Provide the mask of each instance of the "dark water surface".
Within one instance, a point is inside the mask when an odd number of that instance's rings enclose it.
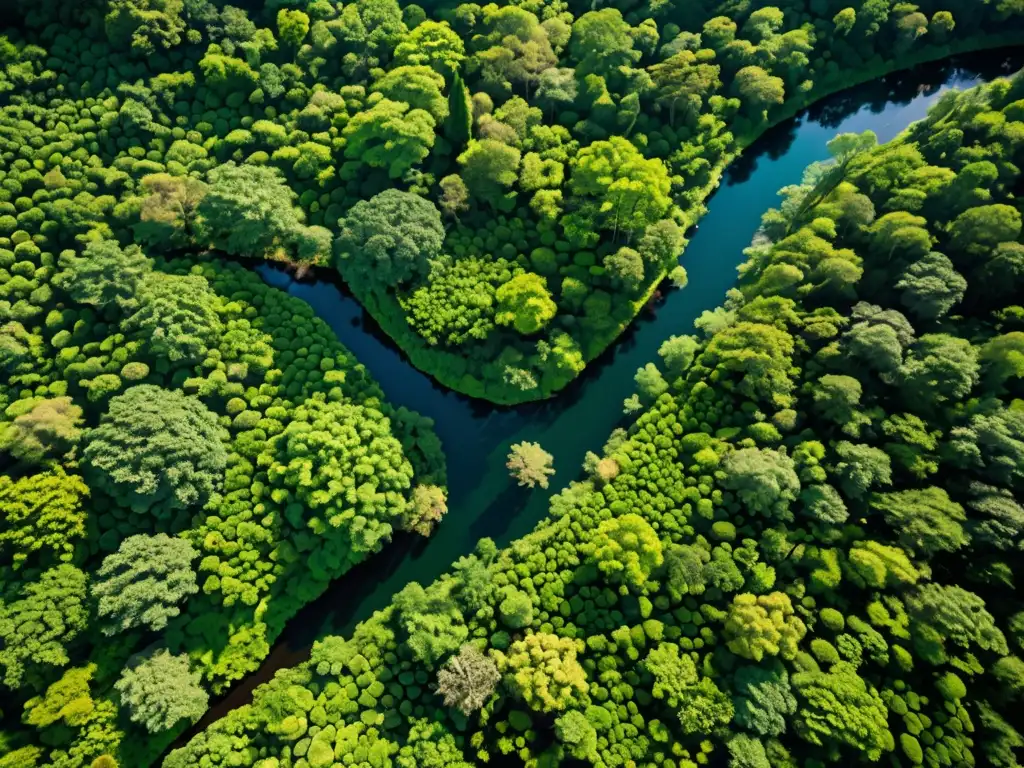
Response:
[[[626,424],[621,402],[634,392],[635,369],[657,358],[658,347],[670,336],[693,332],[693,321],[703,312],[719,305],[736,280],[736,270],[765,210],[777,204],[777,189],[800,181],[805,166],[827,157],[826,142],[838,132],[873,130],[884,143],[922,116],[943,88],[966,87],[1018,70],[1024,62],[1024,52],[1003,50],[965,56],[895,74],[831,97],[767,133],[730,166],[680,261],[690,274],[688,288],[672,291],[651,311],[644,311],[616,343],[590,365],[577,380],[551,400],[509,408],[495,406],[450,392],[414,368],[338,280],[295,281],[291,275],[268,265],[257,268],[266,281],[308,302],[379,382],[392,405],[404,405],[434,419],[448,462],[449,512],[430,540],[400,533],[385,550],[341,577],[321,598],[302,609],[289,625],[261,668],[219,701],[186,737],[251,699],[251,690],[278,670],[307,659],[311,643],[325,634],[348,634],[357,623],[388,604],[392,595],[409,582],[429,583],[447,570],[453,561],[472,551],[479,538],[492,537],[500,547],[529,532],[545,515],[551,494],[581,474],[581,464],[587,450],[599,451],[612,429]],[[538,442],[553,455],[556,473],[549,491],[518,488],[504,466],[510,445],[523,440]]]

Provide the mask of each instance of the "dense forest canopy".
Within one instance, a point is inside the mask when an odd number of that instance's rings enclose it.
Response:
[[[2,387],[0,508],[0,668],[4,713],[38,729],[47,752],[25,745],[9,765],[76,765],[121,746],[124,766],[151,760],[173,728],[204,713],[208,697],[257,667],[289,619],[340,575],[387,543],[395,529],[421,529],[422,492],[437,492],[443,509],[444,459],[427,419],[386,403],[379,388],[306,304],[267,286],[244,267],[221,261],[154,262],[137,249],[98,239],[85,247],[80,258],[69,249],[29,271],[41,308],[4,328],[18,332],[4,348],[6,371]],[[16,748],[24,738],[9,733],[4,747]]]
[[[634,2],[608,7],[576,2],[398,4],[397,0],[221,3],[210,0],[16,0],[23,22],[4,39],[0,85],[9,150],[7,236],[55,226],[72,239],[114,238],[143,245],[151,254],[191,247],[307,265],[332,265],[417,366],[458,391],[504,404],[537,399],[563,388],[625,328],[674,266],[725,165],[768,125],[825,94],[913,62],[1020,38],[1022,14],[1009,0],[927,0],[918,4],[878,0],[847,7],[841,0]]]
[[[1024,396],[1021,216],[1014,202],[1024,149],[1024,80],[1019,77],[940,98],[927,117],[889,144],[878,146],[872,133],[838,135],[829,145],[835,159],[809,167],[801,184],[782,189],[783,205],[766,213],[735,288],[722,306],[698,319],[699,336],[673,336],[637,378],[642,413],[585,461],[589,479],[569,484],[551,503],[549,520],[504,551],[487,540],[434,585],[410,584],[347,638],[328,636],[314,647],[311,660],[258,689],[253,703],[233,711],[165,760],[167,768],[240,764],[265,768],[343,765],[421,767],[489,764],[765,768],[862,764],[1017,767],[1024,739],[1017,729],[1024,668],[1024,608],[1015,590],[1024,538],[1024,511],[1016,499],[1024,481]]]
[[[259,666],[296,612],[402,531],[429,536],[446,512],[446,463],[430,420],[393,403],[308,305],[266,285],[249,267],[270,259],[297,271],[333,268],[416,365],[457,391],[505,404],[540,398],[560,390],[625,328],[666,277],[685,286],[679,255],[725,165],[766,128],[822,95],[916,62],[1021,40],[1024,10],[1011,0],[688,2],[415,3],[321,0],[11,0],[0,46],[0,768],[149,766],[220,695]],[[589,478],[556,496],[548,523],[504,552],[486,540],[436,585],[410,584],[350,638],[330,637],[241,708],[166,758],[167,766],[455,766],[505,759],[529,764],[781,766],[892,758],[913,764],[1011,766],[1022,743],[1010,713],[1022,690],[1024,617],[1013,593],[1024,515],[1015,499],[1021,473],[1021,221],[1016,202],[1024,121],[1024,86],[1011,79],[941,100],[929,119],[884,148],[869,135],[836,137],[830,164],[815,166],[766,218],[734,292],[699,324],[703,337],[674,336],[636,377],[635,422],[584,463]],[[548,488],[554,468],[542,444],[514,444],[507,465],[521,486]]]

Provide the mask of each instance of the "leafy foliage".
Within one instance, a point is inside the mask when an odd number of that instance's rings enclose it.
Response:
[[[89,432],[83,456],[89,467],[89,477],[93,485],[130,506],[134,512],[151,514],[158,518],[172,516],[178,510],[204,504],[222,483],[227,457],[216,417],[197,399],[152,385],[145,384],[132,387],[112,399],[98,426]]]
[[[163,534],[137,535],[124,539],[116,552],[105,557],[92,585],[92,596],[98,600],[97,612],[103,624],[104,633],[110,635],[137,627],[159,630],[165,627],[169,619],[179,614],[178,604],[198,590],[191,564],[197,554],[188,541]]]
[[[537,443],[524,442],[513,445],[508,457],[507,467],[511,475],[516,478],[520,486],[548,488],[549,483],[549,477],[555,473],[552,463],[553,457],[548,453]]]
[[[164,650],[159,650],[125,669],[114,686],[127,706],[132,720],[143,724],[150,733],[157,733],[166,730],[183,718],[194,720],[205,711],[208,697],[199,685],[200,674],[190,671],[188,658],[184,655],[175,656]]]

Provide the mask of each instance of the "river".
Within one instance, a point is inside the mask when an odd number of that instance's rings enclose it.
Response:
[[[985,52],[920,66],[835,95],[768,132],[730,166],[680,261],[689,272],[689,284],[684,290],[672,290],[650,310],[643,312],[625,333],[574,382],[552,399],[510,408],[492,405],[448,391],[414,368],[338,280],[317,272],[315,280],[295,281],[290,274],[268,265],[257,268],[266,281],[308,302],[375,377],[393,406],[403,405],[432,418],[448,459],[449,513],[430,539],[402,533],[383,551],[339,578],[320,599],[304,607],[289,625],[260,669],[237,685],[176,743],[176,747],[217,718],[251,700],[251,690],[278,670],[307,659],[312,642],[326,634],[348,634],[357,623],[388,604],[392,595],[409,582],[429,583],[446,571],[454,560],[471,552],[479,538],[492,537],[500,547],[529,532],[545,516],[551,494],[579,476],[586,451],[599,451],[612,429],[630,422],[623,414],[622,401],[634,392],[635,369],[657,358],[657,349],[668,336],[693,332],[693,321],[704,311],[717,307],[736,279],[736,270],[764,212],[778,202],[777,189],[800,181],[805,166],[827,157],[826,142],[838,132],[875,131],[880,143],[892,139],[910,123],[921,118],[943,88],[969,86],[1018,70],[1024,63],[1024,51]],[[518,488],[504,467],[510,445],[523,440],[538,442],[553,456],[556,474],[547,490]]]

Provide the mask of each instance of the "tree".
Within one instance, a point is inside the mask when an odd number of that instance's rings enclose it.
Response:
[[[462,615],[451,595],[452,584],[436,583],[425,589],[413,581],[393,598],[393,610],[399,624],[404,630],[406,635],[405,641],[415,658],[430,667],[436,664],[444,657],[460,648],[469,635]]]
[[[986,287],[986,291],[1000,297],[1015,295],[1024,280],[1024,244],[1013,242],[1004,242],[998,244],[991,255],[982,266],[979,276],[980,280]]]
[[[797,702],[792,693],[787,673],[782,666],[777,664],[770,667],[744,666],[738,670],[734,678],[734,688],[737,694],[734,698],[735,720],[742,727],[752,731],[761,736],[774,737],[785,733],[790,716],[796,712]]]
[[[577,62],[577,71],[581,77],[593,73],[600,75],[610,75],[622,67],[630,67],[640,59],[641,53],[633,48],[634,38],[629,24],[624,20],[621,12],[615,8],[605,8],[584,13],[573,22],[569,48],[569,56]]]
[[[813,388],[812,395],[816,410],[825,418],[841,427],[843,432],[855,436],[859,434],[862,426],[870,421],[859,409],[862,387],[859,381],[851,376],[827,374],[819,378]]]
[[[507,198],[507,190],[516,183],[521,156],[518,149],[492,139],[469,140],[467,149],[456,159],[462,168],[461,176],[473,200],[481,202],[496,210],[500,208],[503,200]]]
[[[626,138],[615,136],[606,141],[596,141],[578,153],[570,177],[570,189],[578,209],[564,219],[564,225],[582,243],[596,242],[597,234],[593,229],[610,230],[614,239],[620,231],[630,234],[663,219],[672,206],[670,194],[671,183],[666,166],[659,158],[646,159]]]
[[[638,369],[634,377],[636,383],[643,400],[649,403],[654,401],[669,389],[669,385],[658,368],[654,363],[648,363],[643,367]]]
[[[649,652],[643,662],[643,668],[654,678],[652,690],[654,697],[665,702],[668,707],[677,708],[684,702],[698,681],[699,677],[694,660],[688,655],[681,655],[679,645],[669,642],[663,642]]]
[[[72,251],[63,251],[60,256],[61,273],[55,278],[55,282],[66,290],[76,302],[102,307],[113,304],[127,310],[135,305],[135,296],[139,285],[152,268],[152,263],[136,245],[124,249],[114,240],[95,240],[87,244],[81,257],[76,257]]]
[[[914,215],[905,211],[895,211],[879,217],[868,229],[872,235],[872,243],[875,253],[883,257],[887,261],[897,254],[911,260],[925,257],[931,250],[932,240],[927,228],[927,220],[923,217]]]
[[[1024,510],[1014,498],[1011,491],[975,482],[970,488],[972,498],[967,504],[976,514],[971,516],[967,526],[972,538],[976,543],[999,550],[1010,551],[1019,545],[1024,535]]]
[[[969,255],[984,256],[1001,243],[1017,240],[1021,232],[1021,215],[1014,207],[1004,204],[993,204],[970,208],[959,215],[950,226],[951,241],[954,248]]]
[[[725,471],[724,487],[734,491],[742,502],[751,512],[769,517],[790,518],[788,511],[789,505],[797,496],[800,491],[800,482],[796,474],[794,463],[785,453],[755,448],[743,448],[727,454],[721,466]]]
[[[452,30],[447,21],[438,22],[427,19],[413,28],[395,48],[395,63],[400,66],[411,65],[423,65],[431,67],[445,78],[454,75],[451,90],[455,90],[456,83],[461,84],[461,79],[458,74],[460,66],[465,57],[465,46],[458,34]]]
[[[637,250],[643,258],[645,262],[661,268],[673,268],[683,269],[677,262],[686,242],[683,229],[672,219],[662,219],[647,226],[637,246]]]
[[[90,695],[89,684],[97,667],[94,663],[82,667],[66,670],[60,679],[48,686],[43,695],[34,697],[25,702],[23,718],[23,722],[41,729],[62,721],[65,726],[74,727],[86,725],[95,709],[95,704]]]
[[[400,524],[409,505],[409,493],[414,471],[387,419],[369,400],[365,406],[343,399],[328,399],[320,393],[305,400],[302,407],[294,410],[285,428],[258,445],[257,465],[266,468],[266,481],[278,503],[285,503],[289,529],[295,532],[295,544],[307,552],[306,568],[324,584],[362,558],[365,553],[377,551],[393,532],[393,524]]]
[[[992,665],[992,674],[998,682],[1000,687],[1000,698],[1011,701],[1019,701],[1024,695],[1024,662],[1016,656],[1010,655],[999,659]]]
[[[414,532],[425,537],[430,536],[436,525],[440,523],[447,511],[446,497],[443,489],[433,485],[420,484],[413,489],[412,503],[403,525],[404,529]]]
[[[874,324],[863,322],[854,325],[842,338],[842,347],[853,362],[864,365],[869,369],[885,374],[890,374],[896,371],[902,362],[903,349],[898,332],[888,324]]]
[[[139,514],[146,513],[159,518],[169,517],[178,510],[202,506],[221,485],[227,461],[227,455],[216,416],[198,399],[186,396],[180,392],[145,384],[132,387],[111,399],[97,427],[89,431],[83,457],[92,488],[101,490]]]
[[[726,372],[740,374],[739,391],[746,396],[756,399],[763,399],[788,407],[790,393],[793,388],[790,372],[794,343],[793,337],[783,329],[761,323],[738,322],[721,329],[711,337],[702,356],[704,364],[712,368],[718,367]]]
[[[522,190],[527,191],[535,191],[543,189],[548,189],[559,192],[564,179],[564,167],[561,162],[551,159],[542,159],[538,153],[530,152],[524,156],[519,182]]]
[[[533,633],[513,643],[507,652],[495,651],[494,657],[500,672],[505,676],[506,684],[531,708],[541,712],[553,712],[565,710],[576,695],[585,693],[588,687],[585,672],[576,659],[576,643],[571,639],[547,633]]]
[[[532,272],[525,272],[517,275],[497,289],[495,296],[497,303],[495,322],[501,325],[512,325],[520,334],[527,335],[539,332],[555,315],[558,308],[547,289],[546,279]]]
[[[88,627],[87,576],[79,569],[69,564],[62,564],[44,571],[37,580],[23,583],[16,598],[8,602],[0,599],[0,667],[3,671],[3,683],[14,692],[26,682],[41,690],[40,682],[54,670],[65,667],[69,661],[68,646]]]
[[[6,451],[14,458],[27,464],[44,464],[53,459],[59,460],[77,445],[81,439],[82,409],[73,403],[70,397],[63,396],[35,401],[30,410],[16,416],[12,422],[0,428],[0,451]]]
[[[970,539],[962,525],[968,519],[961,505],[950,499],[945,490],[933,487],[875,495],[871,503],[872,507],[883,514],[887,523],[897,532],[900,545],[913,555],[927,559],[940,552],[953,552],[967,545]]]
[[[451,174],[441,179],[439,186],[442,193],[438,203],[443,212],[458,221],[458,214],[468,210],[469,192],[461,177],[456,174]]]
[[[727,745],[730,756],[729,768],[769,768],[772,764],[769,760],[763,743],[758,739],[743,733],[738,733],[729,738]]]
[[[57,467],[50,471],[13,479],[6,475],[0,475],[0,551],[11,556],[13,569],[17,571],[36,555],[45,563],[54,558],[68,563],[74,556],[76,540],[86,538],[87,513],[83,502],[88,497],[89,489],[78,475],[67,475],[62,467]]]
[[[644,282],[644,262],[640,254],[632,248],[623,247],[605,257],[603,264],[608,275],[618,284],[625,288],[627,292],[636,292]]]
[[[464,84],[460,73],[455,71],[450,85],[448,99],[448,113],[443,126],[445,136],[455,150],[461,150],[471,140],[473,118],[470,98],[468,90]]]
[[[836,33],[845,36],[854,28],[857,18],[855,9],[851,7],[847,7],[835,14],[832,20],[834,24]]]
[[[763,119],[764,110],[772,105],[783,104],[785,91],[784,82],[781,78],[771,75],[760,66],[751,65],[741,68],[736,74],[734,80],[734,88],[741,99],[751,106],[751,112],[757,117]]]
[[[273,167],[250,164],[239,165],[229,162],[209,170],[207,191],[196,207],[195,233],[197,241],[234,255],[279,258],[283,253],[310,262],[324,257],[327,253],[305,254],[299,252],[299,243],[309,236],[311,228],[304,225],[302,212],[293,206],[295,195],[288,186],[280,171]]]
[[[430,260],[440,255],[444,240],[444,228],[439,211],[431,202],[413,194],[395,189],[388,189],[367,200],[356,203],[338,224],[339,235],[336,241],[337,267],[347,281],[360,285],[391,287],[427,273]]]
[[[792,684],[799,704],[795,721],[797,733],[805,740],[817,746],[833,748],[845,745],[866,755],[870,760],[878,761],[884,751],[892,751],[894,744],[892,735],[887,728],[888,710],[876,690],[868,685],[848,662],[840,662],[833,665],[829,672],[815,671],[798,672],[792,676]]]
[[[815,521],[831,525],[839,525],[845,522],[849,515],[847,508],[841,496],[833,486],[826,484],[816,484],[805,487],[801,492],[799,498],[803,506],[803,513]]]
[[[407,103],[383,98],[351,118],[343,130],[347,142],[344,153],[346,158],[360,161],[372,167],[386,168],[390,178],[397,179],[428,156],[435,140],[435,120],[426,110],[411,108]]]
[[[557,63],[547,29],[541,25],[537,16],[520,6],[487,7],[483,14],[489,33],[476,39],[479,51],[473,56],[479,68],[479,75],[489,90],[503,94],[512,88],[514,83],[522,85],[527,98],[540,73]]]
[[[155,173],[143,177],[141,181],[144,193],[139,213],[140,221],[132,226],[135,236],[148,245],[163,248],[180,248],[192,244],[195,234],[194,230],[199,204],[205,195],[207,186],[203,181],[187,176],[174,176],[164,173]]]
[[[902,290],[901,301],[919,317],[926,320],[934,320],[946,314],[951,308],[962,300],[968,283],[954,268],[952,263],[944,254],[930,251],[926,256],[910,265],[902,278],[895,287]]]
[[[702,677],[698,683],[687,691],[681,707],[677,713],[683,733],[688,735],[709,734],[718,728],[729,724],[733,720],[734,712],[731,698],[724,692],[709,677]]]
[[[293,10],[281,8],[277,15],[278,37],[280,41],[294,49],[298,49],[309,32],[310,20],[307,14],[299,10]]]
[[[856,444],[841,440],[835,447],[835,453],[839,459],[834,466],[832,473],[839,481],[840,487],[846,497],[854,500],[863,498],[870,488],[877,485],[889,485],[891,481],[891,462],[889,457],[883,450],[864,444]]]
[[[744,658],[759,661],[767,655],[791,659],[796,655],[798,642],[806,635],[806,627],[802,620],[795,615],[789,596],[781,592],[773,592],[765,595],[741,594],[734,596],[727,615],[723,629],[729,650]]]
[[[498,608],[502,622],[513,629],[521,629],[530,625],[533,621],[534,611],[533,602],[528,594],[510,586],[505,588],[505,597],[499,605]]]
[[[539,443],[524,442],[512,445],[508,458],[507,467],[513,477],[517,479],[519,485],[533,488],[538,485],[542,488],[547,489],[549,482],[549,476],[555,473],[552,463],[554,458],[542,448]]]
[[[962,468],[981,467],[981,473],[993,482],[1011,484],[1023,475],[1024,459],[1024,414],[1019,410],[1005,407],[1001,401],[994,399],[987,399],[980,402],[977,411],[972,415],[968,426],[959,426],[952,429],[947,447],[950,458],[955,465]]]
[[[577,710],[570,710],[555,720],[555,734],[559,741],[567,747],[570,755],[579,759],[588,760],[597,757],[597,731],[585,715]]]
[[[358,11],[360,25],[365,29],[365,42],[377,56],[389,56],[409,30],[403,20],[402,9],[397,0],[359,0],[355,5]]]
[[[577,99],[578,87],[574,69],[562,67],[550,67],[540,73],[538,86],[535,96],[538,101],[550,105],[550,116],[553,120],[556,108],[561,105],[570,105]]]
[[[978,705],[978,718],[983,736],[981,740],[981,745],[984,756],[989,763],[1000,768],[1012,768],[1017,761],[1015,750],[1024,747],[1024,737],[1012,726],[986,701],[980,701]]]
[[[661,542],[651,525],[642,517],[636,514],[629,513],[624,515],[603,520],[591,537],[579,546],[580,553],[587,557],[609,581],[627,585],[638,591],[643,591],[654,570],[662,565],[664,561]]]
[[[981,597],[958,586],[929,583],[916,588],[905,600],[910,619],[914,648],[922,659],[934,665],[945,664],[958,649],[967,652],[977,649],[991,651],[999,655],[1007,655],[1008,649],[1005,638]]]
[[[923,336],[912,345],[899,371],[901,391],[908,402],[934,406],[945,402],[962,400],[968,396],[979,378],[978,352],[967,339],[947,334],[929,334]]]
[[[172,655],[164,648],[134,660],[123,671],[114,686],[128,710],[132,721],[143,725],[152,735],[168,730],[184,719],[194,723],[206,710],[209,696],[200,685],[201,674],[190,670],[189,658],[186,654]]]
[[[444,77],[428,66],[418,65],[407,65],[397,67],[386,72],[373,83],[371,91],[382,94],[384,98],[392,101],[406,103],[411,109],[427,111],[437,124],[442,124],[449,114],[448,100],[442,93],[445,83]]]
[[[704,569],[710,558],[708,550],[702,547],[686,545],[671,545],[664,548],[664,561],[665,571],[664,586],[673,600],[680,601],[688,595],[698,595],[704,593],[708,572]]]
[[[104,20],[107,36],[113,46],[122,49],[129,47],[134,54],[148,56],[155,54],[158,45],[162,48],[171,48],[179,44],[186,25],[182,16],[183,0],[111,0]]]
[[[220,318],[221,299],[210,287],[206,279],[199,274],[177,275],[154,271],[145,277],[138,289],[136,310],[121,323],[121,330],[127,335],[144,341],[153,355],[175,364],[194,365],[204,360],[210,347],[218,342],[224,330]]]
[[[468,716],[485,705],[494,692],[501,677],[497,667],[493,660],[482,653],[473,644],[466,644],[439,669],[437,679],[437,692],[443,696],[445,706],[458,708],[464,715]]]
[[[197,554],[187,540],[162,534],[130,536],[122,541],[116,552],[105,557],[92,583],[92,595],[98,602],[98,615],[103,625],[103,632],[108,636],[139,627],[155,630],[164,629],[169,619],[180,614],[179,604],[189,596],[197,592],[196,577],[191,565]]]
[[[981,349],[979,359],[988,378],[998,385],[1002,385],[1010,378],[1024,378],[1024,332],[1014,331],[990,338]]]
[[[699,342],[695,336],[678,336],[672,335],[657,350],[667,374],[671,378],[682,376],[690,367],[699,348]]]
[[[464,760],[462,749],[451,732],[440,722],[427,718],[412,718],[405,746],[401,748],[395,762],[398,768],[472,768],[472,765]],[[374,754],[381,755],[386,754],[386,749],[395,745],[381,738],[378,742],[382,749],[367,749],[360,744],[358,754],[369,754],[372,760]],[[330,762],[333,751],[328,740],[323,757]]]
[[[688,118],[693,119],[698,116],[705,100],[721,86],[719,66],[700,62],[693,51],[683,50],[651,66],[649,70],[656,87],[656,102],[663,106],[667,106],[669,111],[669,124],[674,125],[677,109],[682,107]]]

